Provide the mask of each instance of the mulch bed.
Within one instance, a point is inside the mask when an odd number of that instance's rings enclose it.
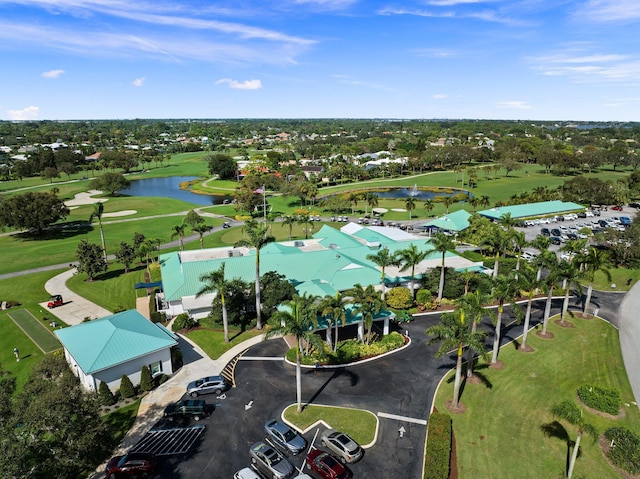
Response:
[[[504,362],[500,360],[496,360],[496,362],[494,363],[490,363],[489,366],[492,369],[498,370],[502,370],[504,367]]]
[[[563,328],[574,328],[574,324],[568,321],[564,320],[565,321],[559,320],[554,320],[555,324]]]
[[[541,331],[536,332],[536,334],[539,337],[543,339],[554,339],[554,337],[555,337],[553,333],[548,331],[544,333]]]
[[[611,448],[610,443],[603,435],[601,435],[598,442],[600,448],[604,454],[607,461],[612,468],[622,477],[626,479],[640,479],[640,474],[632,474],[620,468],[614,464],[609,460],[608,454]]]

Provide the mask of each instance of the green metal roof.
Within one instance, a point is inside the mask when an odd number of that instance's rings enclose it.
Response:
[[[161,328],[147,319],[135,310],[129,310],[116,314],[54,331],[65,348],[71,355],[86,374],[91,374],[129,361],[136,358],[177,345],[176,339],[165,328]]]
[[[584,211],[585,207],[579,204],[571,202],[565,202],[558,200],[509,206],[503,206],[489,209],[478,212],[480,215],[498,220],[505,214],[510,213],[511,217],[515,219],[534,217],[580,211]]]
[[[469,219],[472,215],[465,210],[462,209],[435,219],[423,225],[423,227],[436,227],[443,230],[454,231],[461,231],[465,229],[469,226]]]

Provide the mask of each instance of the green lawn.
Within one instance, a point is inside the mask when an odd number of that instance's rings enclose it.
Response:
[[[233,347],[248,339],[264,333],[264,331],[253,329],[242,332],[241,331],[230,328],[229,333],[230,343],[224,343],[224,335],[222,330],[198,329],[189,332],[185,335],[195,343],[212,359],[216,359]]]
[[[285,409],[283,414],[285,419],[295,425],[299,430],[305,430],[319,420],[321,420],[330,425],[331,428],[347,433],[350,436],[358,443],[362,445],[372,444],[376,436],[377,422],[376,415],[369,411],[358,409],[344,408],[324,406],[306,405],[301,413],[297,413],[297,405],[291,405]]]
[[[134,424],[140,404],[140,400],[138,400],[129,405],[118,408],[102,417],[107,424],[112,432],[113,444],[119,444],[126,434]]]
[[[48,327],[48,322],[43,321],[44,316],[38,319],[26,309],[11,310],[8,315],[29,338],[46,354],[62,348],[61,344]]]
[[[626,417],[616,420],[607,419],[584,410],[584,416],[602,432],[607,428],[616,425],[626,427],[640,434],[640,413],[634,399],[625,371],[619,347],[618,331],[606,322],[596,319],[587,321],[574,319],[575,328],[559,328],[551,319],[549,328],[556,338],[551,340],[540,339],[533,331],[526,342],[536,350],[532,353],[517,352],[512,344],[502,348],[500,359],[506,364],[503,370],[487,369],[480,365],[480,370],[490,387],[483,385],[465,385],[461,399],[466,407],[465,414],[452,414],[458,459],[459,478],[502,478],[512,477],[537,479],[562,477],[567,457],[567,444],[560,439],[545,437],[540,427],[555,420],[548,410],[555,404],[565,399],[576,401],[576,389],[583,384],[588,383],[621,390]],[[576,463],[575,477],[612,478],[620,477],[608,464],[601,450],[586,437],[582,444],[582,456]],[[445,401],[451,397],[453,386],[451,382],[444,381],[438,391],[435,404],[439,411],[446,412]],[[563,422],[571,438],[575,439],[577,429]]]

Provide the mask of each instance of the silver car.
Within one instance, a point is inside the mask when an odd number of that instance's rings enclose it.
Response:
[[[294,466],[277,451],[271,446],[263,442],[259,442],[250,447],[250,451],[251,461],[258,471],[273,479],[286,479],[292,476],[295,470]]]
[[[323,432],[321,436],[321,444],[332,451],[343,463],[352,463],[361,459],[363,455],[363,450],[358,443],[346,434],[332,429],[328,429]]]
[[[222,376],[210,376],[201,378],[195,381],[190,382],[187,386],[187,393],[193,397],[196,397],[202,394],[214,393],[219,395],[229,387],[227,380]]]
[[[275,445],[292,454],[296,455],[305,449],[307,445],[306,440],[299,434],[283,422],[278,421],[274,419],[271,419],[265,423],[265,430],[267,434],[267,438],[273,441]]]

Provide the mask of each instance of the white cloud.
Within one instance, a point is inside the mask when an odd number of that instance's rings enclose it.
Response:
[[[576,17],[594,22],[628,22],[640,19],[640,3],[636,0],[591,0],[587,2],[579,4],[575,13]]]
[[[7,110],[7,113],[10,120],[33,120],[38,118],[40,110],[38,106],[30,106],[20,110]]]
[[[257,90],[262,88],[261,80],[258,79],[246,80],[242,82],[233,79],[223,78],[224,79],[217,80],[215,84],[227,84],[230,88],[234,89],[249,90]]]
[[[136,87],[142,87],[144,84],[146,80],[146,78],[144,77],[139,77],[141,78],[136,78],[132,83],[133,86]]]
[[[498,108],[512,109],[525,110],[530,110],[535,109],[526,102],[522,101],[502,101],[497,104]]]
[[[62,74],[66,73],[65,70],[59,69],[55,69],[57,70],[44,71],[46,72],[41,73],[42,78],[55,79],[62,75]]]
[[[435,94],[431,97],[434,99],[441,100],[439,99],[444,99],[448,98],[448,95],[446,94]]]

